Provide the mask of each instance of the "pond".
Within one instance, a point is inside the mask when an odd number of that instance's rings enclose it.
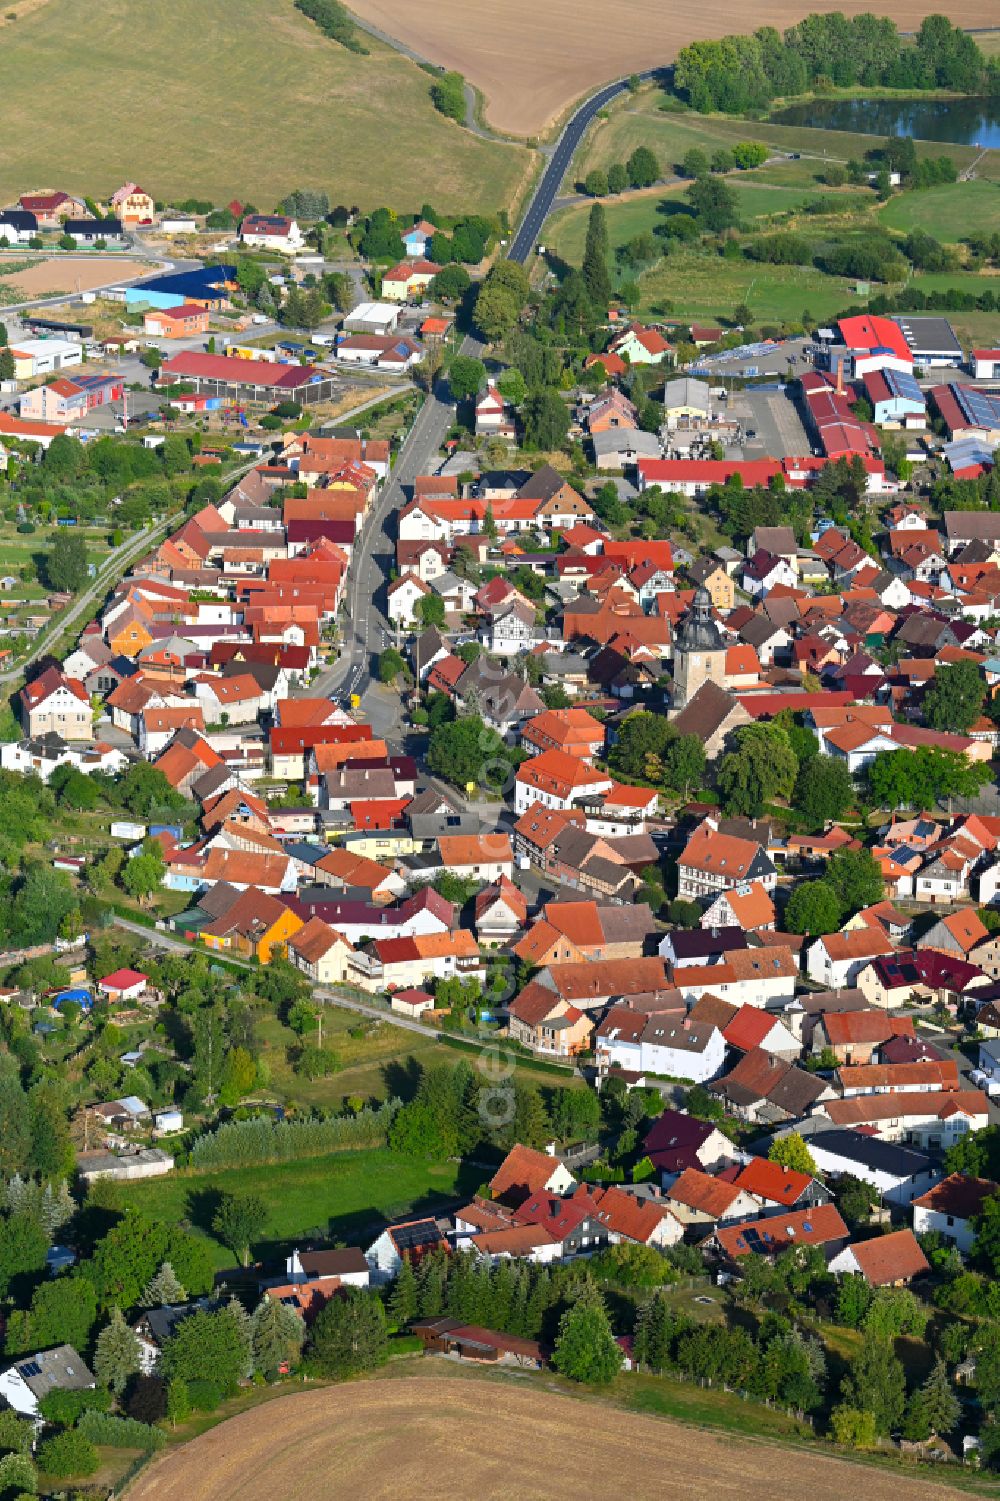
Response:
[[[897,136],[932,141],[1000,148],[1000,99],[935,99],[915,97],[902,100],[898,98],[819,99],[791,106],[772,115],[772,122],[862,133],[880,137]]]

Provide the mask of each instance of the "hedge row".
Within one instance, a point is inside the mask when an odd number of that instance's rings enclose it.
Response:
[[[291,1161],[324,1154],[343,1148],[365,1148],[385,1145],[389,1127],[399,1107],[399,1100],[389,1100],[376,1109],[363,1109],[356,1115],[320,1120],[296,1120],[275,1122],[264,1118],[227,1122],[216,1131],[198,1137],[190,1149],[189,1162],[193,1168],[228,1168]]]

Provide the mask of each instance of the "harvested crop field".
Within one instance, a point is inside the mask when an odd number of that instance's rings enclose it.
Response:
[[[4,262],[0,256],[0,280],[5,286],[21,292],[26,298],[53,295],[58,293],[87,291],[152,273],[155,268],[146,263],[115,258],[97,259],[86,257],[78,258],[62,256],[40,261],[35,265],[8,276],[4,274]]]
[[[359,16],[433,62],[461,72],[485,94],[487,119],[496,129],[529,136],[543,131],[579,96],[617,76],[664,66],[690,41],[770,25],[783,29],[811,11],[827,8],[804,0],[767,0],[751,14],[734,7],[730,0],[678,0],[669,6],[661,0],[619,0],[612,14],[597,0],[508,0],[501,6],[490,0],[436,0],[433,5],[415,5],[412,0],[350,0],[350,8]],[[930,0],[885,0],[873,7],[870,0],[844,0],[836,8],[849,15],[873,9],[896,20],[903,29],[914,29],[926,14],[938,9],[965,27],[996,26],[997,0],[970,0],[962,7],[930,4]]]
[[[754,1441],[734,1441],[664,1421],[550,1393],[535,1384],[522,1390],[499,1382],[463,1381],[420,1375],[410,1379],[365,1381],[272,1401],[218,1426],[178,1450],[158,1457],[128,1492],[130,1501],[276,1501],[315,1501],[316,1497],[349,1495],[360,1498],[453,1497],[456,1491],[479,1498],[510,1497],[570,1501],[592,1492],[627,1495],[639,1501],[743,1497],[756,1491],[834,1501],[860,1491],[871,1501],[956,1501],[961,1492],[912,1477],[858,1468],[842,1460]],[[614,1479],[608,1469],[608,1455],[614,1455]]]

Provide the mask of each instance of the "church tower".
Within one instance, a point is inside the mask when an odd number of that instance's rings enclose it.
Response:
[[[675,637],[673,674],[674,682],[673,710],[679,710],[686,705],[704,682],[711,681],[721,688],[725,686],[726,647],[719,629],[712,615],[712,603],[707,589],[700,587],[695,594],[692,606],[685,621]]]

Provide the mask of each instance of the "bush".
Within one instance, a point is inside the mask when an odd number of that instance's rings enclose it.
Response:
[[[361,42],[356,33],[353,20],[343,5],[337,0],[294,0],[297,9],[313,21],[323,33],[350,51],[363,55],[368,55],[368,50]]]
[[[464,79],[460,73],[452,71],[443,74],[431,87],[431,98],[435,107],[439,112],[461,124],[466,118],[466,103],[464,89]]]
[[[38,1462],[42,1472],[55,1477],[92,1475],[98,1468],[99,1458],[95,1445],[79,1430],[67,1430],[41,1442],[37,1452]]]
[[[146,1423],[132,1418],[96,1412],[92,1410],[83,1414],[77,1425],[76,1432],[83,1434],[92,1444],[120,1448],[133,1448],[148,1452],[161,1447],[165,1441],[164,1433]]]
[[[139,1374],[134,1378],[128,1395],[127,1408],[129,1417],[146,1425],[160,1421],[167,1414],[167,1399],[165,1386],[160,1376]]]
[[[43,1397],[39,1405],[41,1414],[48,1422],[71,1426],[87,1411],[108,1412],[111,1406],[111,1395],[108,1390],[99,1387],[87,1390],[56,1390]]]
[[[186,1383],[191,1410],[206,1413],[216,1410],[223,1400],[223,1392],[218,1385],[208,1380],[191,1380]]]

